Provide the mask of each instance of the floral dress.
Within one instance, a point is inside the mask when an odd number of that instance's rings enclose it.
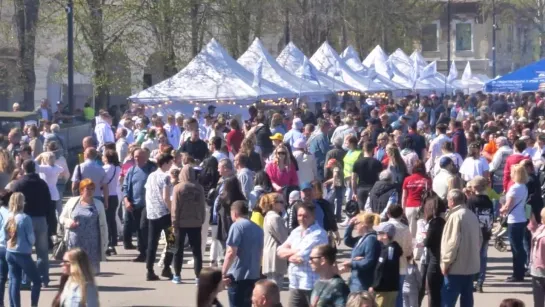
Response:
[[[95,274],[100,273],[101,247],[100,240],[99,216],[98,212],[94,204],[83,205],[79,202],[72,211],[71,218],[80,224],[75,228],[69,230],[67,249],[77,248],[81,248],[88,256]]]

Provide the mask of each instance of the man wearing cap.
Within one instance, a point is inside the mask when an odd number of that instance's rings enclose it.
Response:
[[[439,162],[440,169],[436,176],[433,179],[432,185],[432,189],[441,199],[445,200],[447,196],[448,188],[448,183],[451,179],[455,177],[455,172],[453,172],[456,168],[456,167],[452,159],[448,157],[442,157]]]
[[[480,223],[478,217],[471,210],[466,207],[464,194],[461,190],[455,189],[448,192],[447,202],[449,210],[446,220],[441,241],[441,258],[440,262],[441,270],[444,276],[444,282],[442,294],[442,306],[450,307],[454,307],[460,295],[460,306],[473,306],[473,281],[474,277],[480,270],[480,250],[483,239]]]
[[[197,120],[199,128],[200,127],[204,127],[205,125],[205,121],[203,117],[201,115],[201,108],[197,106],[193,109],[193,113],[192,117]]]
[[[208,113],[207,115],[213,118],[215,117],[215,113],[216,107],[215,105],[209,105],[208,108]]]
[[[300,182],[309,182],[318,178],[317,167],[316,161],[313,155],[308,153],[306,147],[306,143],[304,139],[300,138],[295,141],[293,145],[293,155],[297,162],[298,168],[297,174]]]
[[[299,139],[304,138],[304,136],[301,131],[304,127],[303,123],[300,118],[295,118],[292,122],[292,129],[291,129],[284,135],[283,139],[284,143],[288,144],[292,149],[295,142],[295,141]]]
[[[172,114],[167,117],[167,124],[163,127],[167,135],[167,139],[168,139],[170,145],[171,145],[175,148],[177,148],[180,142],[181,132],[179,128],[177,127],[175,118]]]
[[[328,139],[327,134],[330,124],[325,120],[320,117],[317,121],[317,129],[311,136],[307,142],[309,151],[315,157],[318,170],[318,179],[324,179],[324,167],[326,162],[325,158],[330,148]]]
[[[369,292],[374,293],[378,306],[396,306],[396,300],[400,287],[400,277],[399,273],[400,267],[400,258],[403,252],[401,247],[394,239],[396,232],[397,232],[395,226],[388,222],[384,222],[372,228],[377,232],[377,239],[382,242],[380,254],[375,271],[373,285],[369,288]]]

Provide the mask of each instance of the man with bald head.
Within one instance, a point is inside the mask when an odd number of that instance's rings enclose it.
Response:
[[[280,300],[280,293],[278,285],[272,280],[263,279],[256,282],[252,295],[252,304],[257,307],[282,307]]]
[[[104,203],[104,207],[108,208],[108,195],[109,197],[108,184],[109,178],[106,178],[106,174],[103,168],[95,162],[98,154],[96,149],[94,147],[90,147],[84,150],[84,162],[77,165],[74,170],[71,181],[72,181],[72,189],[73,195],[79,195],[79,183],[84,179],[88,178],[92,180],[97,187],[94,193],[94,197],[98,199]]]

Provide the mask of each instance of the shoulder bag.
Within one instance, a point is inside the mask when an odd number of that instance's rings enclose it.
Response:
[[[51,255],[52,260],[62,260],[65,253],[66,253],[67,249],[68,233],[68,229],[65,229],[64,225],[60,223],[59,224],[59,229],[56,242],[53,244],[52,253],[52,257]],[[71,214],[72,212],[76,207],[80,201],[79,197],[76,203],[72,209],[69,216],[71,219]]]

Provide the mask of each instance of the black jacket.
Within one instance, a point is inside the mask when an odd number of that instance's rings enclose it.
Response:
[[[373,287],[376,292],[382,292],[399,291],[399,284],[400,274],[399,270],[400,264],[400,258],[402,254],[402,249],[398,243],[393,241],[386,245],[382,245],[380,256],[375,270]]]
[[[439,270],[441,243],[443,230],[446,222],[442,217],[437,217],[430,220],[428,226],[426,237],[424,241],[424,246],[429,250],[427,255],[428,259],[428,270]]]
[[[476,214],[479,219],[483,235],[483,240],[486,241],[490,240],[491,236],[491,230],[493,222],[494,216],[493,217],[494,212],[493,203],[487,195],[474,195],[469,197],[467,201],[467,206]]]
[[[386,208],[389,199],[392,194],[397,191],[398,186],[397,184],[384,181],[377,181],[373,186],[369,193],[370,200],[372,212],[379,214]]]
[[[48,187],[45,181],[40,178],[37,173],[23,175],[23,177],[14,183],[13,192],[21,192],[25,198],[24,213],[32,217],[49,217],[51,213],[55,210]]]

